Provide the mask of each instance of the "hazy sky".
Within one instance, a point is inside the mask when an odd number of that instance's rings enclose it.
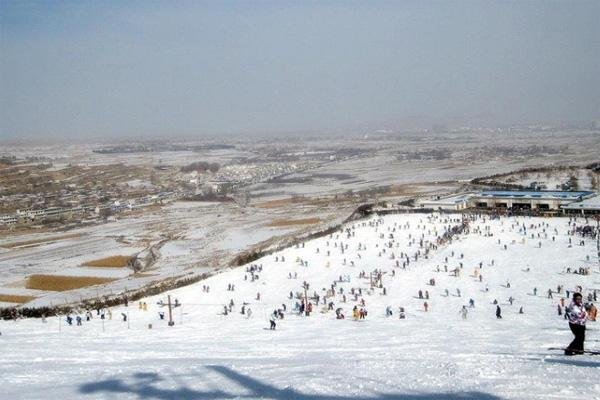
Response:
[[[485,118],[499,123],[600,119],[600,1],[499,1],[293,2],[161,2],[57,1],[35,2],[0,0],[0,139],[27,136],[202,135],[296,131],[326,132],[363,127],[398,127],[410,116]]]

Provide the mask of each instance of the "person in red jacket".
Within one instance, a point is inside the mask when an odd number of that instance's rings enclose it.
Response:
[[[591,321],[596,321],[597,315],[598,312],[596,307],[594,304],[590,304],[588,310],[588,319]]]

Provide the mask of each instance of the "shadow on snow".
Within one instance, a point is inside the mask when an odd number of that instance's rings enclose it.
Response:
[[[548,363],[560,364],[576,366],[581,367],[585,367],[600,368],[600,362],[595,361],[591,361],[572,359],[545,359],[544,361]]]
[[[183,387],[165,389],[157,387],[154,383],[162,380],[161,375],[154,373],[138,373],[133,375],[135,383],[128,383],[120,379],[110,379],[84,384],[79,387],[80,394],[110,393],[117,394],[131,394],[143,399],[176,400],[197,400],[260,398],[289,400],[294,399],[321,400],[343,400],[348,399],[371,400],[501,400],[501,398],[494,395],[476,391],[455,393],[437,393],[405,394],[383,393],[371,396],[306,394],[290,388],[281,389],[258,380],[238,373],[227,367],[214,365],[207,368],[237,383],[247,390],[247,394],[231,393],[220,389],[203,391]]]

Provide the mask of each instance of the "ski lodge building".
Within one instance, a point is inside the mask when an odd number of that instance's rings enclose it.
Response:
[[[472,193],[466,193],[464,194],[454,195],[442,197],[438,196],[433,199],[420,201],[418,204],[419,207],[427,209],[440,210],[445,210],[454,211],[463,210],[470,207],[470,202],[473,195]]]
[[[580,202],[574,202],[561,207],[566,212],[572,213],[591,214],[600,214],[600,195],[598,195],[593,197],[585,199]]]
[[[560,210],[562,206],[575,202],[580,202],[585,199],[592,197],[596,194],[590,191],[483,191],[473,196],[472,201],[476,208],[494,208],[517,209],[556,210]]]
[[[553,211],[562,210],[566,212],[576,211],[586,213],[593,213],[600,212],[600,196],[591,191],[530,191],[508,190],[487,190],[479,192],[462,194],[436,198],[419,202],[418,206],[425,209],[442,210],[452,210],[459,211],[467,208],[484,209],[534,210],[545,211]]]

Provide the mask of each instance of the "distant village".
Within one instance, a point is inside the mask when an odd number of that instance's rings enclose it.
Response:
[[[68,165],[58,167],[47,161],[40,163],[8,157],[2,158],[3,173],[0,183],[0,230],[19,225],[61,222],[82,222],[100,220],[111,220],[117,214],[155,205],[161,205],[176,200],[203,200],[232,201],[232,196],[242,187],[283,177],[296,172],[305,171],[320,165],[325,161],[333,161],[338,156],[327,152],[305,155],[279,154],[280,162],[275,157],[259,160],[242,160],[222,166],[212,162],[194,162],[184,166],[158,165],[144,167],[115,164],[96,166]],[[110,147],[94,150],[97,154],[124,154],[154,151],[183,151],[198,150],[197,146],[168,146],[129,145],[122,147]],[[231,148],[225,145],[201,146],[210,150]]]

